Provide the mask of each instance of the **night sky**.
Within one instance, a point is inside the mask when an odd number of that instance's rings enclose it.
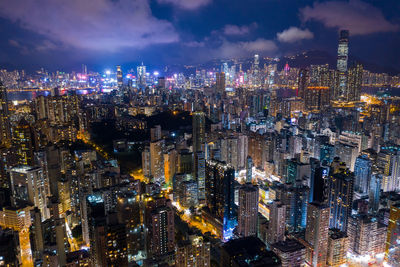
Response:
[[[335,56],[337,43],[338,29],[345,28],[350,30],[350,54],[363,60],[400,70],[400,0],[390,0],[311,1],[303,0],[125,0],[0,0],[0,65],[30,68],[41,66],[51,69],[78,70],[83,63],[96,70],[119,64],[128,65],[143,61],[148,65],[161,66],[168,64],[184,64],[199,63],[218,58],[246,57],[258,53],[264,56],[282,56],[310,50],[324,50]]]

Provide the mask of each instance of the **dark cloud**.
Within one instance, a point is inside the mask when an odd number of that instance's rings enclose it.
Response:
[[[229,24],[224,26],[223,33],[226,35],[237,35],[235,36],[245,35],[249,34],[251,30],[257,28],[257,23],[251,23],[253,24],[240,26],[234,25]]]
[[[300,17],[305,22],[314,20],[323,23],[326,27],[344,29],[349,29],[352,35],[362,35],[383,32],[393,32],[399,30],[399,25],[394,24],[389,21],[383,16],[382,11],[370,4],[357,0],[351,0],[349,1],[339,1],[315,2],[312,6],[308,6],[300,10]]]
[[[158,3],[163,4],[171,4],[177,7],[182,9],[193,10],[203,7],[209,4],[213,0],[157,0]]]
[[[114,51],[124,48],[142,48],[152,44],[162,44],[176,42],[180,39],[173,26],[170,22],[153,17],[148,0],[121,0],[117,1],[107,0],[24,0],[1,0],[0,5],[0,16],[17,23],[22,27],[52,40],[37,47],[39,49],[53,49],[55,42],[67,47],[106,51]]]
[[[310,30],[306,29],[302,30],[302,29],[295,27],[290,27],[290,28],[283,31],[279,33],[277,33],[277,38],[280,42],[293,43],[302,40],[307,39],[311,39],[315,36],[314,35]]]
[[[213,50],[211,54],[214,58],[228,58],[249,56],[257,53],[273,55],[278,49],[277,45],[271,40],[264,39],[260,38],[252,41],[246,41],[232,42],[225,39],[222,40],[222,44],[217,48]]]

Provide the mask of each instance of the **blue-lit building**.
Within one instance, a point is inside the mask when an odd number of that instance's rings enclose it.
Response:
[[[330,219],[329,228],[336,228],[343,232],[347,232],[348,218],[350,216],[352,207],[353,196],[354,174],[342,165],[339,169],[332,171],[331,169],[331,174],[329,178],[329,201],[328,203],[330,207]]]
[[[253,162],[251,157],[249,155],[246,160],[246,183],[251,183],[252,181],[252,174]]]
[[[369,191],[369,199],[368,203],[369,207],[369,212],[372,213],[376,213],[379,209],[379,205],[381,192],[382,178],[382,174],[374,172],[371,176],[371,179]]]
[[[236,208],[234,202],[234,183],[235,171],[233,167],[222,162],[214,160],[209,160],[206,164],[206,188],[207,212],[222,226],[221,233],[222,238],[225,242],[232,237],[234,228],[236,227],[237,221]]]
[[[367,155],[361,155],[356,159],[355,163],[354,172],[355,179],[354,184],[354,188],[355,194],[361,197],[368,195],[371,177],[371,171],[372,163],[370,159],[369,159]]]
[[[320,148],[320,160],[323,165],[329,165],[333,161],[335,154],[335,149],[334,145],[328,144],[322,144]]]
[[[282,189],[282,197],[281,202],[287,206],[286,222],[288,227],[289,232],[298,232],[304,230],[306,226],[307,214],[307,205],[309,197],[309,187],[302,185],[296,185],[298,186],[290,185],[285,185]]]
[[[322,167],[321,168],[320,163],[321,162],[316,159],[312,158],[310,160],[310,167],[311,171],[310,180],[310,185],[309,202],[315,202],[322,203],[326,201],[327,199],[327,181],[329,169],[328,167]]]

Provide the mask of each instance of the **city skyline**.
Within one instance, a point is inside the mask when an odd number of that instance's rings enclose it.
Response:
[[[0,266],[42,267],[321,267],[400,267],[400,72],[395,70],[399,61],[399,2],[364,0],[285,1],[269,0],[229,1],[225,0],[4,0],[0,2],[0,107]],[[24,68],[13,68],[1,62],[8,57]]]

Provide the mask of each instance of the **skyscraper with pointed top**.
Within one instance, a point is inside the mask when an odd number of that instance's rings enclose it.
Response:
[[[349,31],[347,30],[342,30],[340,31],[338,48],[337,63],[337,67],[339,83],[337,88],[335,88],[339,91],[335,95],[340,99],[334,99],[337,100],[341,100],[341,99],[345,100],[347,99],[343,99],[346,94],[347,88],[347,80],[348,58],[348,51],[349,35]]]

